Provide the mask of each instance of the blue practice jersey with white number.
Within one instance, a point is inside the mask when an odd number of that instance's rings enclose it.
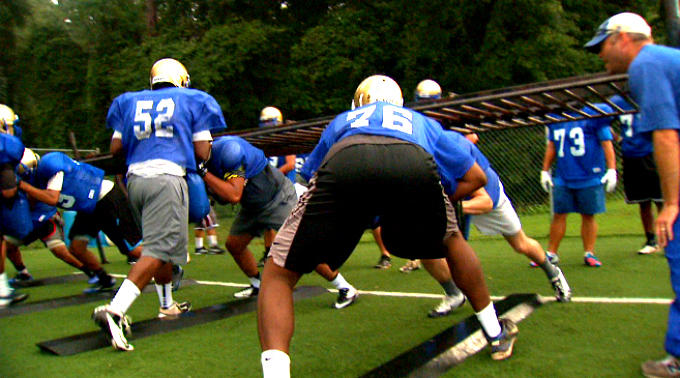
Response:
[[[493,203],[493,208],[495,209],[498,203],[500,196],[500,179],[498,175],[491,166],[488,160],[474,143],[470,141],[461,134],[455,131],[445,131],[454,135],[456,140],[463,148],[467,149],[474,158],[476,163],[481,167],[487,177],[487,183],[484,188],[490,197]]]
[[[637,132],[644,133],[649,133],[655,130],[664,129],[680,129],[680,51],[673,48],[651,44],[643,47],[629,67],[629,84],[632,96],[640,107],[644,122],[635,128]]]
[[[212,156],[208,163],[208,170],[216,176],[224,180],[228,180],[231,177],[237,176],[249,179],[260,173],[267,165],[268,161],[263,152],[259,149],[253,146],[242,138],[235,136],[225,136],[217,138],[213,143],[212,148]]]
[[[377,135],[396,138],[421,146],[424,150],[431,154],[437,164],[443,186],[447,194],[453,194],[457,187],[457,181],[471,168],[475,161],[472,155],[458,144],[452,134],[444,131],[440,124],[434,120],[410,109],[397,106],[382,102],[376,102],[338,115],[328,126],[322,134],[318,144],[308,158],[302,170],[302,176],[308,181],[316,171],[332,145],[348,136],[359,134]]]
[[[216,132],[227,128],[222,112],[214,98],[206,93],[195,89],[170,87],[159,89],[124,93],[114,100],[108,112],[107,126],[122,134],[122,144],[127,154],[126,159],[128,165],[155,159],[161,159],[173,162],[182,167],[193,169],[196,165],[193,146],[193,134],[204,131]]]
[[[300,154],[296,155],[295,168],[296,175],[297,174],[301,174],[301,173],[306,161],[310,154],[308,153],[303,153],[305,154]]]
[[[641,127],[642,119],[641,113],[627,114],[617,117],[621,125],[621,138],[622,136],[621,147],[622,155],[626,157],[643,157],[653,152],[653,146],[650,137],[644,133],[636,132],[636,129]],[[632,110],[635,108],[619,95],[615,95],[610,99],[613,103],[625,110]]]
[[[582,188],[601,184],[600,180],[605,172],[605,158],[601,142],[607,140],[613,140],[610,128],[612,119],[608,117],[550,124],[548,138],[554,143],[556,154],[556,167],[553,173],[553,184],[573,188]],[[595,104],[601,109],[607,112],[613,111],[609,105],[603,104]],[[596,111],[586,106],[582,110],[591,115],[599,114]]]
[[[0,133],[0,164],[9,164],[14,167],[20,162],[23,156],[24,150],[24,146],[20,139],[14,136],[8,134]]]
[[[35,173],[35,182],[38,188],[45,189],[50,179],[59,172],[63,172],[63,182],[57,205],[59,207],[68,210],[91,212],[95,210],[104,176],[104,171],[98,168],[88,164],[75,161],[63,153],[59,152],[51,152],[44,155],[38,163]]]

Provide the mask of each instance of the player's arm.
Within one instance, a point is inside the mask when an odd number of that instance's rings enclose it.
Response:
[[[203,178],[210,191],[222,201],[226,201],[234,204],[240,202],[245,185],[246,180],[244,176],[233,174],[229,175],[226,180],[223,180],[209,172],[208,171]]]
[[[611,140],[604,140],[600,142],[604,152],[604,155],[607,169],[616,169],[616,157],[614,148]]]
[[[544,171],[548,171],[551,167],[555,160],[556,155],[556,151],[554,142],[551,140],[549,140],[546,145],[546,149],[544,155],[542,166],[542,170]]]
[[[470,195],[476,190],[485,186],[487,182],[487,178],[484,172],[478,164],[474,163],[468,171],[464,175],[464,176],[457,181],[457,186],[455,192],[449,196],[452,202],[458,201]]]
[[[19,182],[19,189],[23,190],[29,197],[36,200],[47,204],[51,206],[57,206],[63,182],[63,172],[61,171],[54,175],[50,180],[46,189],[37,188],[23,180]]]
[[[464,214],[477,215],[484,214],[490,212],[493,208],[493,202],[487,191],[482,187],[471,194],[468,199],[461,202],[463,211]]]
[[[285,175],[289,172],[295,169],[295,163],[296,155],[286,155],[285,157],[286,163],[278,168]]]
[[[111,140],[110,147],[110,151],[113,156],[120,156],[123,152],[123,147],[122,140],[120,136],[117,137],[115,133],[114,134]]]
[[[195,155],[198,161],[206,161],[210,158],[211,146],[211,140],[194,140],[193,142]]]

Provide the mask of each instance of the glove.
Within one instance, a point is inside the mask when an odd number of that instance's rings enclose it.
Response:
[[[206,162],[205,161],[201,161],[197,164],[197,168],[196,170],[199,176],[204,178],[208,171]]]
[[[603,177],[602,176],[601,182],[605,187],[606,192],[610,193],[614,191],[616,187],[617,181],[617,174],[615,169],[608,169]]]
[[[550,173],[547,171],[541,171],[540,178],[541,187],[547,192],[550,192],[552,187],[553,187],[553,184]]]

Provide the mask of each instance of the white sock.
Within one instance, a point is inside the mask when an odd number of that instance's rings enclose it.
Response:
[[[261,361],[263,372],[263,378],[290,378],[290,358],[286,353],[278,350],[271,349],[261,352]]]
[[[207,235],[208,241],[210,246],[217,246],[218,242],[217,237],[217,235]]]
[[[345,288],[350,288],[352,287],[344,278],[339,272],[336,277],[331,283],[332,284],[338,289]]]
[[[0,296],[6,296],[10,295],[12,291],[8,282],[7,274],[4,271],[0,276]]]
[[[584,256],[585,256],[590,253],[590,254],[594,254],[593,253],[592,251],[584,251]]]
[[[258,276],[254,277],[249,277],[249,282],[250,280],[251,285],[257,288],[261,287],[260,286],[260,282],[259,273]]]
[[[481,325],[484,330],[489,337],[493,338],[501,334],[501,327],[497,317],[493,302],[491,302],[487,307],[480,311],[476,313],[477,318]]]
[[[126,278],[120,287],[110,304],[111,308],[115,311],[120,313],[125,314],[140,294],[140,291],[137,287],[133,282]]]
[[[195,238],[195,246],[197,249],[205,247],[204,246],[204,239],[202,238],[197,238],[199,237]]]
[[[172,294],[172,283],[162,284],[164,285],[155,284],[156,289],[159,298],[160,306],[165,309],[169,308],[174,302]]]

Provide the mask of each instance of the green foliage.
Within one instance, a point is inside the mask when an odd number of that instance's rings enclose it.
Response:
[[[657,38],[663,40],[663,25],[657,2],[634,0],[620,2],[536,0],[428,1],[326,1],[184,0],[61,0],[56,4],[46,0],[12,0],[0,3],[0,30],[6,37],[0,43],[0,99],[13,107],[24,121],[28,146],[68,147],[67,130],[75,131],[80,148],[108,148],[110,133],[105,127],[106,112],[114,96],[148,87],[148,70],[154,61],[163,57],[176,57],[188,67],[194,87],[211,93],[220,103],[231,130],[254,127],[260,108],[271,104],[282,109],[286,118],[298,120],[329,115],[347,109],[356,85],[366,76],[378,73],[388,74],[400,82],[407,102],[416,84],[424,78],[434,78],[448,91],[463,93],[600,71],[602,66],[597,57],[584,51],[581,46],[605,17],[622,10],[638,11],[652,22]]]

